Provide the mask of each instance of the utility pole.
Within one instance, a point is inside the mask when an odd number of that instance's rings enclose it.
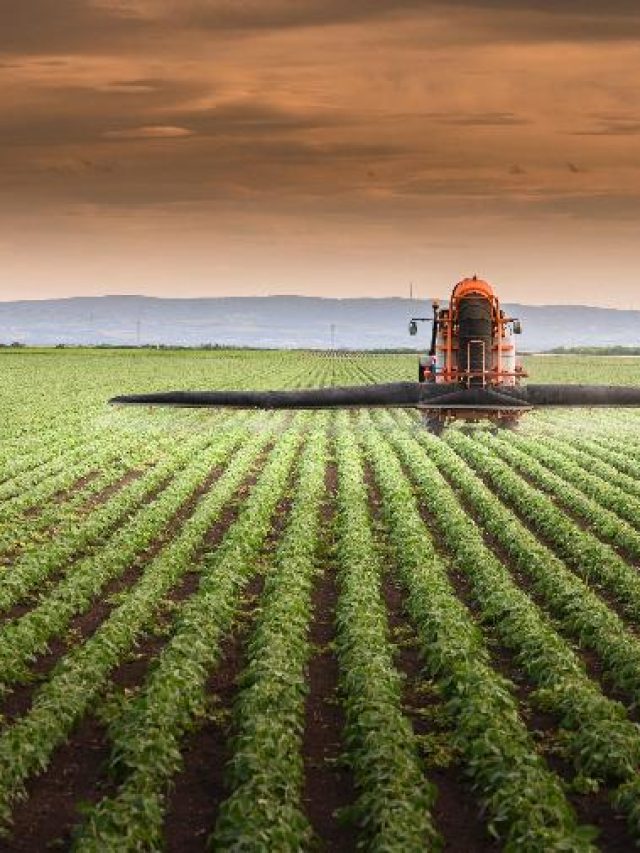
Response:
[[[331,350],[335,350],[335,333],[336,327],[334,323],[330,324],[330,332]]]
[[[139,317],[136,321],[136,346],[139,347],[140,345],[140,339],[141,321]]]
[[[409,284],[409,295],[410,301],[413,301],[413,284],[411,281]]]

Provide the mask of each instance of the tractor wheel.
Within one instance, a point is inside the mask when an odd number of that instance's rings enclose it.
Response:
[[[518,429],[518,420],[511,418],[501,418],[497,423],[500,430],[503,430],[513,432]]]
[[[424,424],[427,430],[432,434],[436,436],[441,436],[445,426],[445,422],[441,419],[437,417],[426,417],[424,420]]]

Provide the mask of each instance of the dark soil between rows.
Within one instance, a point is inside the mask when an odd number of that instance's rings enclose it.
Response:
[[[122,574],[108,582],[89,610],[73,618],[65,635],[51,638],[48,644],[48,651],[38,656],[30,667],[34,680],[26,684],[16,686],[0,704],[3,715],[10,719],[23,715],[29,710],[38,685],[51,673],[57,663],[73,646],[91,637],[117,606],[111,597],[134,586],[144,572],[145,567],[179,531],[181,526],[193,512],[199,499],[206,493],[221,474],[222,466],[216,466],[174,516],[154,542],[147,549],[140,553]],[[237,514],[239,502],[254,483],[257,475],[251,475],[246,481],[208,533],[200,552],[215,545]],[[141,641],[133,658],[122,663],[114,675],[114,680],[117,684],[119,672],[130,669],[130,677],[135,678],[135,672],[144,672],[149,658],[164,644],[164,640],[153,635]],[[179,602],[193,592],[199,581],[199,572],[197,569],[183,577],[178,585],[166,598],[170,601]],[[144,506],[150,504],[160,492],[160,488],[145,498]],[[196,556],[194,566],[199,562]]]
[[[487,639],[492,667],[510,682],[519,704],[522,717],[537,741],[548,765],[568,785],[575,775],[575,770],[570,761],[562,759],[554,751],[544,748],[556,741],[559,730],[559,722],[553,714],[540,710],[532,699],[536,688],[515,658],[515,653],[499,642],[494,629],[484,624],[482,629]],[[567,798],[574,808],[580,823],[597,827],[599,833],[597,841],[602,850],[620,853],[634,848],[633,840],[628,836],[624,819],[613,811],[607,791],[602,790],[595,794],[580,795],[568,790]],[[453,569],[449,576],[458,596],[478,619],[479,609],[473,595],[470,581],[464,573]],[[605,688],[605,695],[612,693],[603,682],[602,665],[595,653],[579,648],[575,652],[580,655],[590,676]],[[509,555],[489,532],[480,528],[487,546],[505,566],[510,567]],[[516,569],[512,569],[511,574],[525,592],[530,595],[535,604],[540,597],[536,594],[531,580]],[[474,519],[474,511],[460,491],[447,479],[446,472],[442,472],[466,513]],[[431,521],[427,514],[422,514],[427,526]]]
[[[443,717],[436,712],[442,709],[443,703],[436,690],[423,690],[425,686],[433,686],[424,671],[419,649],[418,637],[405,606],[405,593],[390,569],[384,573],[382,588],[391,635],[399,639],[395,649],[395,661],[398,671],[404,676],[403,706],[417,736],[436,734],[446,740],[447,729],[429,720],[430,712],[435,711],[432,721]],[[459,761],[453,758],[446,766],[426,766],[426,778],[437,787],[437,797],[433,810],[435,826],[445,842],[443,850],[453,853],[494,853],[500,848],[489,837],[479,812],[478,804],[463,775]],[[365,475],[372,515],[377,527],[384,529],[381,512],[382,498],[370,466],[365,465]]]
[[[601,543],[608,547],[622,559],[638,570],[639,566],[638,556],[626,549],[624,545],[615,541],[615,537],[608,538],[598,533],[588,520],[555,495],[554,491],[540,484],[535,475],[528,472],[519,466],[514,466],[515,472],[530,486],[540,492],[557,506],[555,507],[561,510],[580,530],[595,538]],[[592,497],[575,484],[545,465],[533,455],[518,447],[517,450],[522,453],[531,461],[538,464],[548,473],[559,477],[567,487],[581,494],[585,500],[589,500],[600,508],[604,513],[608,513],[617,518],[623,524],[633,527],[628,520],[599,503],[598,499]]]
[[[208,679],[205,691],[213,712],[212,717],[199,726],[186,740],[182,748],[183,770],[175,779],[168,800],[164,834],[167,852],[192,853],[205,850],[208,837],[213,832],[221,803],[230,793],[226,780],[226,769],[232,757],[233,719],[233,705],[238,693],[238,680],[246,664],[246,640],[253,628],[265,581],[261,568],[262,562],[277,546],[291,509],[291,498],[282,498],[278,504],[272,525],[257,562],[259,569],[246,586],[234,630],[222,643],[220,658]]]
[[[33,778],[26,784],[27,798],[14,808],[11,837],[0,842],[0,850],[9,853],[37,853],[48,849],[65,850],[70,848],[72,830],[81,818],[79,808],[86,800],[89,792],[95,795],[103,769],[109,757],[109,750],[104,727],[93,715],[86,716],[66,743],[57,750],[50,766],[42,775]]]
[[[110,753],[108,734],[103,724],[89,713],[78,725],[64,744],[54,752],[50,765],[42,774],[30,780],[27,785],[28,799],[16,807],[10,840],[0,843],[0,851],[39,851],[53,847],[63,850],[69,846],[73,827],[82,819],[77,805],[84,803],[95,803],[102,797],[114,793],[113,781],[105,772]],[[111,684],[121,688],[134,688],[142,682],[152,661],[168,641],[168,635],[150,634],[142,639],[128,660],[124,661],[112,674]],[[254,471],[247,479],[239,492],[207,534],[201,550],[214,548],[237,515],[239,505],[259,475]],[[34,685],[26,685],[11,693],[5,702],[17,714],[27,713],[35,689]],[[167,597],[167,601],[178,603],[192,594],[199,582],[199,573],[195,571],[187,574]],[[210,486],[219,472],[216,468],[207,479]],[[43,660],[50,669],[55,663],[48,654]],[[203,482],[198,492],[202,495],[206,489]],[[176,531],[171,527],[166,534],[171,537]],[[64,652],[66,645],[61,643],[60,653]],[[26,837],[30,846],[22,846]]]
[[[164,833],[166,849],[169,853],[189,853],[206,850],[207,841],[214,828],[220,805],[229,792],[225,780],[226,768],[233,755],[230,740],[232,707],[238,691],[237,682],[245,663],[244,643],[254,621],[256,601],[261,597],[265,577],[260,575],[253,578],[244,591],[243,605],[235,631],[222,642],[220,661],[207,681],[206,692],[215,716],[208,720],[187,738],[182,750],[184,769],[175,780],[168,801]]]
[[[337,484],[337,469],[334,462],[329,462],[326,474],[326,500],[323,509],[323,524],[327,537],[324,550],[322,572],[317,576],[312,595],[312,621],[310,626],[309,639],[315,650],[309,662],[308,673],[308,692],[305,708],[305,725],[302,749],[305,769],[305,782],[303,800],[307,816],[316,835],[324,849],[332,851],[352,851],[356,849],[357,832],[354,826],[339,819],[339,811],[354,804],[356,797],[352,772],[342,761],[345,718],[338,694],[339,666],[332,645],[335,638],[335,614],[338,595],[335,565],[332,560],[332,533],[335,511],[335,496]]]
[[[26,593],[17,603],[0,615],[0,623],[6,623],[19,618],[37,607],[42,598],[71,570],[73,566],[104,545],[105,541],[127,520],[125,519],[108,529],[94,542],[78,549],[70,559],[68,564],[63,568],[57,569],[50,575],[43,579],[39,587]],[[152,502],[169,483],[172,475],[168,475],[161,483],[157,484],[151,492],[146,495],[135,511],[139,511]],[[107,498],[103,503],[107,503]]]
[[[636,722],[640,721],[640,710],[636,706],[635,700],[632,694],[621,690],[615,686],[605,670],[602,660],[595,650],[587,648],[579,643],[573,635],[550,613],[545,598],[535,588],[535,580],[513,564],[508,551],[484,526],[479,528],[486,545],[504,565],[508,567],[512,578],[548,618],[558,633],[567,639],[576,655],[581,659],[590,678],[598,684],[604,695],[613,700],[622,702],[626,707],[629,717]],[[470,517],[474,518],[474,509],[465,496],[448,478],[446,471],[441,471],[462,506]],[[532,535],[548,547],[547,543],[522,519],[522,523]],[[613,602],[597,587],[591,587],[610,606]],[[491,483],[484,480],[479,473],[475,473],[491,491]]]
[[[495,853],[500,847],[488,837],[477,802],[463,776],[462,769],[458,761],[454,759],[447,767],[427,767],[427,777],[436,786],[438,794],[433,811],[436,827],[444,839],[444,850],[453,853]],[[403,701],[405,710],[417,735],[441,734],[445,733],[428,720],[428,710],[443,704],[435,691],[424,691],[419,688],[429,681],[424,674],[417,641],[404,608],[404,595],[388,573],[382,589],[388,612],[390,628],[404,639],[396,651],[396,665],[405,678]]]
[[[578,571],[565,556],[560,548],[547,533],[536,527],[526,516],[519,505],[506,498],[499,498],[529,532],[559,560],[565,564],[579,579],[585,580]],[[625,601],[620,599],[619,595],[608,589],[594,578],[591,582],[587,582],[591,588],[605,603],[612,610],[625,622],[626,630],[639,637],[639,629],[628,617],[625,612]],[[575,513],[570,512],[565,506],[557,507],[566,517],[573,524],[583,532],[593,537],[604,547],[609,547],[611,551],[622,559],[626,560],[624,553],[620,552],[609,543],[599,538],[587,522]],[[554,505],[554,498],[537,485],[534,478],[518,470],[518,475],[525,483],[538,491]],[[495,492],[489,475],[470,466],[476,475],[490,491]],[[639,566],[627,560],[632,569],[637,570]]]

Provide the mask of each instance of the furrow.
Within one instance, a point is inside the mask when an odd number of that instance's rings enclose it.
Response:
[[[208,673],[219,663],[221,642],[229,632],[237,615],[242,590],[255,571],[255,561],[268,535],[278,501],[283,493],[302,437],[301,426],[307,416],[298,416],[291,428],[280,437],[237,521],[229,530],[218,550],[205,556],[199,587],[180,611],[174,633],[141,691],[114,721],[110,731],[113,746],[111,766],[120,783],[115,794],[102,800],[90,810],[77,833],[74,849],[81,851],[113,849],[138,850],[142,846],[156,848],[161,845],[169,783],[182,766],[181,741],[202,712],[206,701],[205,687]]]
[[[615,599],[622,610],[635,622],[640,622],[640,576],[637,570],[624,561],[618,554],[591,534],[581,529],[542,492],[527,483],[486,447],[457,431],[452,431],[447,437],[447,443],[492,485],[501,499],[508,504],[516,516],[525,520],[532,530],[587,582],[601,584]]]
[[[0,820],[6,830],[10,824],[12,804],[25,795],[24,782],[32,775],[43,771],[50,761],[53,752],[68,736],[91,702],[105,686],[110,673],[124,656],[132,649],[142,634],[153,624],[164,597],[188,570],[200,544],[248,472],[268,438],[268,433],[262,432],[236,456],[212,489],[200,502],[178,536],[147,567],[143,575],[124,601],[117,607],[89,640],[69,652],[60,662],[55,672],[37,693],[29,712],[6,729],[0,736]],[[281,422],[276,416],[270,420],[274,428]]]
[[[442,690],[455,723],[455,742],[460,751],[466,772],[487,814],[488,831],[511,849],[544,850],[555,849],[592,850],[590,831],[578,825],[558,778],[550,771],[537,753],[531,736],[519,715],[510,685],[491,668],[490,659],[481,634],[450,584],[447,567],[439,557],[425,528],[413,492],[397,459],[376,429],[366,428],[362,436],[383,500],[383,509],[389,537],[407,594],[407,604],[417,630],[426,667]],[[389,435],[403,434],[396,428]]]

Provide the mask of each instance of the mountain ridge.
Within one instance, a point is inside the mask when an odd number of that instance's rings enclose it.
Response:
[[[82,296],[37,300],[15,300],[0,302],[0,342],[9,343],[15,341],[29,345],[82,344],[156,344],[190,346],[209,344],[252,346],[328,348],[333,340],[337,348],[365,349],[420,346],[428,346],[428,325],[423,325],[417,338],[409,338],[407,327],[410,316],[431,316],[430,302],[397,297],[332,298],[296,295],[197,297],[190,298],[111,294],[102,296]],[[522,319],[524,332],[519,341],[519,349],[543,351],[561,346],[638,346],[640,342],[640,311],[580,305],[533,305],[507,302],[504,309]]]

